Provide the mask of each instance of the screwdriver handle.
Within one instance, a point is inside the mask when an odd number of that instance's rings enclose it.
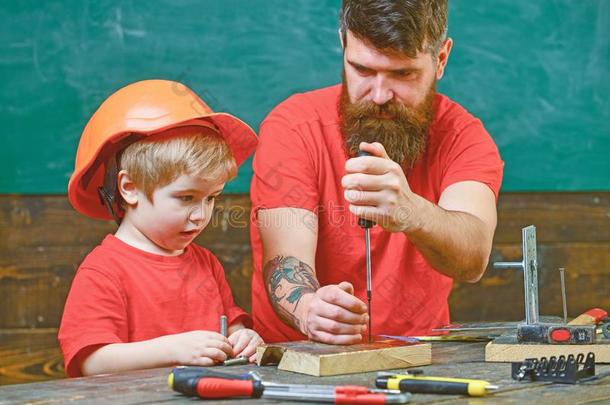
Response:
[[[236,375],[217,371],[209,367],[189,366],[176,366],[171,372],[168,377],[168,384],[169,388],[179,392],[181,392],[186,389],[186,385],[191,379],[196,378],[210,377],[215,378],[221,378],[237,380],[251,380],[250,376],[246,374],[240,375]]]
[[[373,221],[362,218],[359,218],[358,221],[358,225],[362,228],[366,228],[364,229],[371,228],[372,228],[375,223]]]
[[[596,325],[600,322],[606,317],[608,316],[608,312],[602,309],[598,308],[593,308],[581,314],[577,317],[568,323],[568,325],[575,325],[579,326],[588,325]]]
[[[243,397],[260,398],[263,393],[264,389],[261,381],[251,380],[230,379],[218,377],[193,377],[179,384],[174,384],[172,389],[187,396],[196,396],[202,399]]]
[[[358,225],[362,228],[371,228],[375,225],[374,221],[368,220],[363,218],[359,218],[358,221]],[[367,156],[371,156],[371,154],[365,151],[360,150],[357,155],[359,157]]]
[[[260,381],[248,380],[234,380],[219,378],[206,378],[200,378],[196,383],[196,392],[198,397],[203,399],[214,398],[224,398],[243,397],[260,398],[264,389],[262,384]]]

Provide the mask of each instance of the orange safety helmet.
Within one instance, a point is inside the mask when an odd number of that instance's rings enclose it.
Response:
[[[224,137],[238,166],[254,152],[257,144],[257,138],[253,130],[241,120],[227,113],[215,113],[191,90],[183,84],[174,81],[160,80],[146,80],[133,83],[118,90],[104,101],[88,122],[81,136],[77,152],[74,172],[69,180],[68,189],[69,201],[76,210],[90,217],[98,219],[117,219],[114,213],[119,211],[114,196],[116,189],[116,174],[111,180],[112,185],[104,184],[106,171],[116,163],[115,154],[137,140],[173,128],[192,125],[212,128]]]

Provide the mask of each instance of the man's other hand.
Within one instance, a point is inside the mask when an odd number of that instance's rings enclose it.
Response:
[[[303,297],[305,313],[302,322],[305,332],[310,339],[324,343],[345,345],[359,343],[367,330],[368,317],[366,304],[353,295],[353,286],[347,282],[342,282],[337,285],[329,285],[319,288],[316,292]]]

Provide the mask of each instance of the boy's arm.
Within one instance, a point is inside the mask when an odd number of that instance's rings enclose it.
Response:
[[[233,351],[228,340],[218,333],[206,331],[193,331],[183,333],[163,336],[145,341],[126,343],[118,343],[105,345],[96,350],[82,361],[81,368],[82,375],[92,375],[106,373],[113,373],[123,371],[168,366],[179,364],[201,366],[209,366],[223,361],[232,356]]]

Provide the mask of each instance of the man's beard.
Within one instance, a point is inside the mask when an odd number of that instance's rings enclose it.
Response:
[[[390,159],[406,167],[412,167],[424,152],[426,145],[428,128],[433,118],[434,110],[435,82],[430,86],[423,102],[413,108],[394,102],[378,105],[372,102],[350,102],[344,74],[339,108],[342,133],[349,156],[355,156],[359,150],[359,142],[378,142],[383,145]]]

